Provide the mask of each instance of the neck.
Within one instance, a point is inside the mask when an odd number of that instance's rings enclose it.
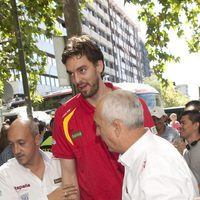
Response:
[[[45,166],[44,161],[41,154],[39,152],[39,154],[34,160],[34,161],[30,167],[28,167],[34,175],[35,175],[40,179],[42,180],[44,174]]]
[[[99,84],[99,89],[97,93],[93,96],[92,97],[87,99],[88,102],[95,107],[98,102],[102,96],[103,96],[108,93],[112,91],[112,89],[106,86],[102,80],[101,80]]]
[[[160,136],[164,133],[166,126],[165,128],[165,124],[164,126],[158,128],[157,131],[158,135]]]
[[[143,127],[138,128],[133,130],[128,131],[128,130],[125,132],[129,133],[125,135],[129,136],[122,139],[125,141],[127,142],[124,142],[125,146],[123,146],[123,151],[122,153],[126,152],[129,148],[141,138],[146,132],[145,128]]]
[[[191,144],[191,143],[200,139],[200,134],[198,133],[194,134],[193,134],[188,138],[186,139],[189,144]]]

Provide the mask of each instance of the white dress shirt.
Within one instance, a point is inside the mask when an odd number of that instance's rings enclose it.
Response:
[[[191,200],[199,195],[197,183],[187,164],[184,159],[178,151],[169,142],[162,138],[158,136],[154,135],[148,130],[142,137],[127,150],[124,154],[119,156],[119,161],[125,168],[125,173],[123,182],[122,195],[122,200],[187,200]]]
[[[43,152],[41,151],[44,160],[45,166],[45,170],[43,180],[40,179],[35,175],[28,169],[19,164],[15,158],[11,159],[6,163],[0,167],[0,200],[48,200],[47,195],[57,188],[57,187],[61,186],[61,174],[60,163],[58,159],[52,157],[51,153]]]

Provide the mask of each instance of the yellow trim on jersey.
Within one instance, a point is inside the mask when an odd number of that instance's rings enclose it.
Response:
[[[74,113],[76,109],[76,108],[72,111],[64,118],[63,123],[63,127],[66,138],[72,145],[74,145],[72,140],[69,134],[68,127],[69,120],[70,120]]]

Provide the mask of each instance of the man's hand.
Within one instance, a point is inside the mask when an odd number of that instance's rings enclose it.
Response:
[[[47,196],[48,198],[48,200],[77,200],[78,198],[78,190],[75,186],[71,185],[65,185],[67,186],[63,186],[56,189]]]

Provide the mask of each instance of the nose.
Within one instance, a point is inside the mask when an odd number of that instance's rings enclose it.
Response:
[[[20,151],[19,145],[15,144],[12,146],[12,148],[13,154],[16,155],[21,152]]]
[[[74,76],[72,81],[76,84],[78,84],[79,83],[81,79],[79,75],[77,74],[79,73],[74,73]]]

